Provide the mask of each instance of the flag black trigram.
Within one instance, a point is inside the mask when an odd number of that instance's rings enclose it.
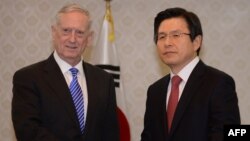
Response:
[[[120,86],[120,67],[118,66],[108,65],[98,64],[100,65],[95,65],[97,66],[111,74],[113,77],[116,89],[117,88],[121,87]]]

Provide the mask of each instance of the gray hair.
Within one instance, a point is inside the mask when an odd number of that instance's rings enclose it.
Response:
[[[54,25],[58,25],[60,21],[60,18],[62,14],[68,13],[76,11],[86,15],[88,18],[89,16],[90,21],[89,19],[89,29],[91,25],[91,23],[90,14],[88,10],[84,8],[80,5],[75,3],[70,3],[72,4],[68,4],[62,7],[57,13],[54,20]]]

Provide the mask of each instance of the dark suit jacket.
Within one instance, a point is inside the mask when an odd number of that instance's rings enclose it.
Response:
[[[46,60],[24,68],[14,73],[13,82],[12,118],[17,139],[21,141],[119,141],[119,129],[116,108],[116,101],[114,84],[112,76],[102,70],[87,63],[83,63],[83,67],[86,77],[88,93],[88,110],[85,127],[83,136],[81,135],[76,113],[74,107],[70,92],[64,77],[58,65],[54,59],[53,54]]]
[[[153,84],[149,87],[147,95],[146,110],[144,120],[144,129],[141,135],[141,141],[223,141],[223,125],[228,124],[240,124],[240,119],[237,95],[236,95],[234,79],[228,75],[218,70],[205,65],[201,60],[192,72],[186,84],[176,110],[171,128],[169,134],[167,128],[166,105],[166,98],[167,90],[170,79],[170,74],[164,77]]]

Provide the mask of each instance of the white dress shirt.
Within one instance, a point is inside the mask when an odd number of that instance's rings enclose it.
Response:
[[[167,109],[169,97],[171,89],[171,84],[172,86],[171,82],[172,78],[174,75],[178,75],[182,80],[179,86],[179,98],[178,98],[179,100],[181,96],[184,88],[190,75],[194,68],[198,63],[200,59],[199,58],[197,55],[192,61],[188,64],[177,74],[173,74],[173,73],[170,69],[170,83],[168,85],[167,95],[166,104],[166,109]]]
[[[82,63],[82,59],[77,65],[73,66],[69,65],[68,63],[61,59],[56,51],[56,49],[53,54],[54,57],[61,70],[68,85],[68,87],[70,86],[70,82],[71,82],[73,78],[71,72],[68,70],[73,67],[78,69],[78,73],[77,75],[78,81],[83,93],[84,105],[84,123],[86,123],[88,101],[87,86],[85,74],[83,70]]]

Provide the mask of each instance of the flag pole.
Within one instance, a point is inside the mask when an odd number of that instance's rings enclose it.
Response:
[[[109,3],[113,0],[103,0],[106,1],[106,8],[105,17],[104,17],[109,23],[107,24],[109,24],[111,29],[109,30],[111,30],[108,36],[109,41],[112,42],[114,41],[115,36],[114,31],[114,27],[113,18],[111,12],[111,4]]]
[[[111,4],[109,3],[113,0],[103,0],[106,1],[107,4]]]
[[[107,9],[110,8],[110,2],[113,0],[103,0],[106,1],[106,7]]]

